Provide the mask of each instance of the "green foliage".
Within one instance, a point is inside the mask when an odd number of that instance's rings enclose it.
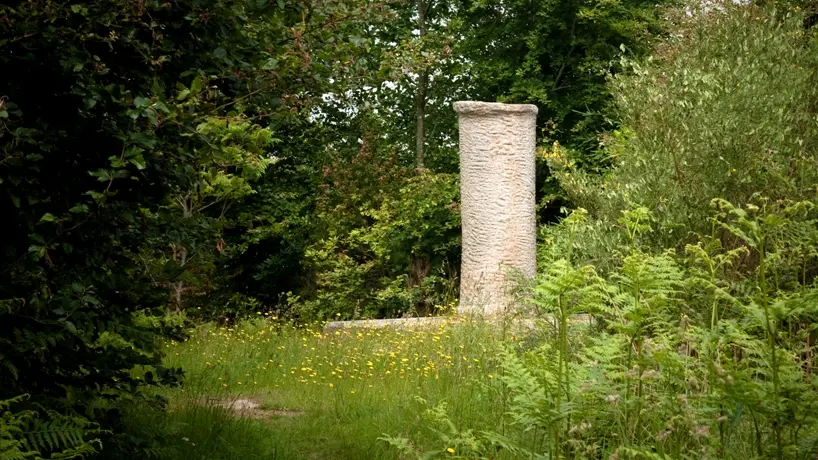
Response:
[[[285,312],[308,317],[362,317],[434,312],[436,305],[449,303],[457,289],[458,240],[449,206],[456,196],[438,200],[428,216],[418,214],[403,190],[421,163],[416,150],[418,113],[425,124],[423,165],[429,174],[457,172],[456,119],[450,103],[461,98],[539,103],[547,136],[581,146],[583,165],[606,163],[583,154],[596,149],[596,135],[603,123],[600,114],[610,99],[603,75],[617,70],[623,42],[633,54],[642,55],[657,24],[654,4],[572,4],[535,2],[533,15],[529,3],[504,2],[502,9],[491,4],[438,0],[404,1],[371,6],[366,24],[358,23],[355,15],[336,21],[343,30],[328,36],[312,11],[305,15],[304,40],[313,39],[310,66],[319,66],[323,78],[306,81],[302,90],[282,83],[291,93],[304,95],[298,110],[276,111],[270,126],[275,160],[253,186],[257,193],[221,201],[198,216],[184,220],[163,218],[163,231],[145,254],[158,283],[174,290],[176,305],[189,303],[188,313],[208,318],[239,316],[258,307]],[[294,75],[288,81],[301,82],[302,73],[288,67],[281,75]],[[424,234],[409,235],[402,229],[429,225]],[[346,34],[355,50],[333,45]],[[387,202],[404,203],[385,215],[381,207]],[[331,68],[317,57],[336,60],[341,65]],[[426,190],[433,198],[417,197],[424,202],[439,199],[435,191]],[[421,37],[419,9],[425,14]],[[250,98],[262,104],[261,94]],[[412,248],[417,240],[425,248]]]
[[[371,50],[371,58],[378,66],[374,82],[365,94],[361,94],[361,104],[377,111],[377,130],[388,141],[403,164],[426,168],[438,172],[453,173],[457,171],[458,158],[455,139],[457,135],[456,119],[451,106],[453,102],[469,98],[469,88],[463,81],[469,72],[468,67],[456,49],[463,38],[458,2],[450,0],[401,0],[389,3],[393,19],[374,30],[377,40]],[[423,149],[421,156],[417,157],[418,116],[422,121],[421,142]],[[418,14],[422,10],[424,19]]]
[[[213,290],[222,281],[214,274],[224,248],[225,215],[231,206],[253,194],[253,183],[271,169],[279,143],[296,136],[284,130],[306,117],[322,93],[335,84],[333,79],[359,67],[338,63],[355,53],[358,46],[349,34],[361,18],[376,22],[379,5],[374,2],[334,2],[325,4],[192,1],[177,3],[106,0],[67,4],[15,3],[0,6],[0,45],[5,84],[0,95],[0,211],[8,220],[0,254],[0,400],[30,393],[32,403],[70,418],[80,415],[112,432],[100,438],[121,440],[121,410],[99,402],[129,397],[146,385],[173,384],[180,371],[162,368],[159,336],[177,331],[173,324],[151,320]]]
[[[0,410],[3,414],[0,418],[0,459],[6,460],[41,459],[70,459],[85,458],[97,453],[100,442],[97,437],[101,432],[94,424],[79,416],[65,416],[52,412],[47,413],[47,418],[43,419],[36,410],[13,410],[13,406],[18,405],[27,399],[27,394],[0,402]]]
[[[545,314],[542,325],[545,341],[534,347],[507,346],[496,356],[504,389],[507,427],[503,432],[480,432],[474,435],[482,455],[495,450],[517,456],[552,458],[812,458],[818,448],[818,419],[813,414],[818,401],[818,380],[814,378],[815,297],[818,293],[812,271],[804,272],[804,259],[786,259],[802,238],[814,238],[816,216],[812,202],[762,202],[740,209],[723,200],[716,200],[711,222],[741,239],[742,249],[726,249],[710,236],[703,236],[683,254],[668,251],[652,254],[632,247],[621,263],[601,277],[590,266],[575,268],[565,258],[551,263],[533,293],[533,303]],[[647,214],[639,209],[626,213],[624,233],[635,227]],[[406,452],[406,437],[389,441]],[[591,323],[576,318],[582,313],[590,315]],[[809,256],[805,266],[815,266],[815,256]],[[465,432],[452,425],[450,432]]]
[[[463,376],[475,377],[479,359],[444,348],[385,364],[383,382],[416,371],[418,380],[394,386],[405,400],[442,367],[444,384],[428,383],[425,443],[414,443],[399,435],[382,438],[405,455],[423,457],[814,458],[818,441],[814,371],[816,246],[816,41],[807,15],[722,3],[668,13],[673,32],[648,60],[639,60],[659,27],[657,6],[640,0],[617,2],[377,2],[95,1],[74,4],[24,3],[0,6],[0,55],[6,84],[0,94],[0,212],[8,218],[0,258],[0,458],[76,458],[94,455],[135,458],[257,457],[269,453],[262,424],[237,422],[215,408],[187,407],[182,415],[166,413],[164,397],[148,398],[145,387],[175,385],[182,373],[162,366],[165,337],[183,339],[184,316],[224,320],[275,309],[299,320],[441,314],[456,303],[460,240],[453,98],[468,98],[538,103],[545,140],[544,158],[567,197],[579,208],[559,224],[543,230],[540,277],[528,298],[542,319],[537,337],[505,340],[491,365],[501,370],[457,395],[477,408],[466,410],[440,400]],[[240,347],[270,381],[307,371],[297,383],[329,388],[304,356],[287,369],[268,369],[270,358],[244,335]],[[202,374],[249,386],[250,366],[242,361],[215,377],[211,363],[186,362]],[[360,420],[365,412],[325,394],[318,408],[333,406],[333,420]],[[369,373],[376,364],[343,353],[325,357],[336,376],[341,365]],[[425,125],[425,161],[411,151],[411,115]],[[252,331],[257,341],[296,333],[276,326]],[[480,334],[464,338],[458,350],[487,350]],[[599,130],[611,121],[620,128],[603,138],[604,158],[596,156]],[[290,335],[298,349],[312,349],[304,336]],[[391,360],[399,352],[378,348],[374,356]],[[443,329],[415,339],[436,344]],[[311,330],[310,338],[347,347]],[[468,410],[478,422],[460,425]]]
[[[657,57],[612,80],[624,126],[605,141],[615,167],[601,178],[582,172],[574,153],[556,143],[544,152],[558,179],[579,208],[557,225],[543,230],[539,282],[530,295],[535,308],[543,314],[541,342],[506,345],[497,357],[505,412],[500,429],[477,432],[480,455],[540,458],[813,458],[818,450],[818,421],[813,414],[818,401],[814,365],[818,261],[816,257],[815,140],[815,40],[800,16],[746,5],[720,4],[676,17],[678,35],[657,49]],[[391,444],[406,451],[408,437],[396,437]]]
[[[272,454],[281,458],[280,453],[275,449],[276,443],[271,440],[264,421],[236,417],[220,408],[209,405],[200,405],[194,401],[180,400],[173,411],[165,411],[139,404],[130,404],[123,407],[126,414],[124,431],[139,440],[121,446],[121,450],[117,452],[107,449],[101,453],[103,458],[129,458],[174,460],[179,459],[211,459],[264,458]]]
[[[538,124],[547,140],[556,140],[584,152],[583,161],[586,165],[599,166],[601,161],[588,154],[597,150],[599,133],[605,128],[611,96],[606,84],[606,75],[621,70],[620,57],[627,54],[641,56],[650,50],[651,38],[659,32],[661,25],[657,3],[639,0],[611,2],[601,1],[539,1],[511,0],[501,1],[469,0],[461,2],[461,12],[465,39],[457,49],[470,62],[469,83],[474,88],[471,96],[477,100],[499,100],[504,102],[533,103],[539,106]]]
[[[635,205],[651,209],[664,224],[648,238],[658,247],[668,247],[690,238],[691,232],[707,233],[710,200],[718,196],[740,206],[750,203],[755,193],[773,199],[811,200],[815,192],[817,123],[815,109],[818,96],[815,70],[818,45],[813,32],[803,28],[802,14],[784,12],[772,13],[753,6],[742,6],[726,2],[717,8],[695,8],[674,13],[675,27],[672,37],[662,44],[650,60],[629,64],[633,72],[612,78],[612,86],[623,127],[606,138],[605,145],[615,167],[601,179],[582,172],[572,161],[571,152],[557,145],[545,151],[552,169],[571,201],[611,227],[621,211]]]
[[[407,438],[388,436],[384,436],[378,439],[387,443],[401,454],[402,458],[414,458],[421,460],[440,458],[481,459],[489,458],[484,454],[490,445],[477,434],[470,429],[460,430],[450,419],[446,402],[445,401],[425,410],[423,418],[424,422],[428,423],[430,429],[445,447],[435,451],[422,451],[415,446]],[[423,398],[418,397],[418,402],[424,405],[429,405]]]
[[[459,183],[454,175],[426,173],[416,176],[402,175],[399,169],[391,174],[398,175],[391,184],[388,175],[375,176],[382,184],[381,195],[369,196],[344,193],[344,188],[366,182],[355,175],[353,180],[345,175],[350,172],[342,170],[333,171],[331,186],[322,206],[326,236],[307,249],[306,256],[312,270],[316,273],[314,297],[298,308],[300,315],[337,318],[386,317],[435,313],[451,305],[457,296],[456,268],[459,264]],[[372,174],[371,163],[360,173]]]

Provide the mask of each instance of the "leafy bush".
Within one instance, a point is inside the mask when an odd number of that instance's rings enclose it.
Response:
[[[315,294],[299,308],[302,315],[328,318],[390,317],[434,313],[451,304],[457,297],[456,268],[459,264],[460,237],[459,197],[459,183],[455,175],[426,172],[413,176],[386,163],[384,175],[369,162],[360,173],[350,172],[340,167],[341,171],[333,172],[328,193],[339,194],[340,203],[331,200],[322,206],[327,235],[307,249],[306,256],[310,267],[315,273]],[[383,185],[376,196],[364,195],[352,191],[347,195],[344,187],[355,187],[365,182],[357,174],[374,174]],[[360,199],[364,204],[354,203]]]
[[[442,441],[451,444],[458,435],[457,453],[469,457],[490,458],[497,451],[509,453],[512,457],[675,458],[812,458],[818,451],[818,379],[813,375],[818,291],[814,271],[803,269],[814,264],[816,255],[804,241],[815,241],[818,216],[813,202],[761,202],[741,209],[723,200],[714,200],[712,223],[738,238],[744,245],[731,249],[722,247],[719,240],[705,235],[679,255],[672,250],[651,254],[632,246],[620,265],[601,277],[592,266],[575,267],[564,258],[554,262],[540,277],[532,300],[544,315],[541,326],[546,340],[532,348],[508,343],[497,356],[506,407],[506,432],[473,432],[450,424],[439,407],[432,411],[451,428],[438,433]],[[644,209],[629,213],[624,220],[634,239],[650,228],[634,225],[646,214]],[[391,444],[410,456],[421,456],[405,438],[386,437]],[[576,320],[578,313],[592,316],[592,324]]]
[[[623,128],[606,137],[605,144],[614,166],[603,178],[587,174],[576,166],[574,155],[557,144],[544,150],[552,170],[573,203],[588,210],[596,223],[602,222],[610,229],[624,210],[634,206],[646,206],[662,224],[649,238],[656,247],[682,247],[677,243],[689,240],[692,232],[707,232],[710,200],[718,196],[743,207],[758,193],[773,200],[788,198],[796,201],[813,198],[818,171],[818,124],[816,118],[818,103],[818,45],[814,32],[804,29],[801,13],[771,13],[757,7],[725,3],[692,7],[672,14],[677,26],[671,38],[658,47],[653,57],[645,62],[630,62],[631,72],[614,77],[611,82]],[[603,256],[606,243],[599,242],[594,257]],[[585,234],[579,240],[607,238]]]
[[[29,459],[38,460],[43,458],[56,459],[69,459],[84,458],[97,453],[100,442],[96,436],[100,434],[100,430],[92,423],[81,417],[76,416],[70,417],[51,412],[44,418],[34,410],[13,411],[11,407],[27,399],[27,395],[0,401],[0,460],[18,460]]]
[[[81,3],[13,3],[0,6],[0,44],[4,83],[0,99],[0,211],[7,219],[0,257],[0,400],[30,393],[30,401],[17,403],[23,411],[36,405],[71,418],[82,417],[112,431],[101,438],[117,437],[122,412],[109,401],[128,397],[147,385],[175,383],[180,371],[162,368],[159,336],[176,328],[155,319],[213,290],[212,273],[224,247],[222,237],[228,206],[253,193],[252,185],[274,160],[271,150],[279,141],[266,119],[289,119],[309,109],[309,98],[297,96],[326,87],[339,59],[356,48],[346,32],[371,11],[368,2],[337,2],[314,9],[311,5],[236,1],[131,2],[116,0],[97,0]],[[306,9],[315,24],[305,24]]]

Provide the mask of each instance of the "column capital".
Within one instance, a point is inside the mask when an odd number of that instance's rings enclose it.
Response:
[[[465,115],[474,114],[478,115],[501,114],[531,114],[536,115],[538,112],[538,106],[531,104],[512,104],[474,101],[459,101],[453,103],[453,108],[458,114]]]

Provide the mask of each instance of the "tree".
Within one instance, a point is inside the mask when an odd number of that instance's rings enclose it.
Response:
[[[161,368],[158,335],[170,331],[160,319],[170,298],[168,288],[189,282],[184,273],[200,269],[191,260],[192,248],[205,260],[218,253],[226,205],[252,193],[252,183],[274,159],[273,140],[287,137],[275,130],[310,107],[330,83],[338,62],[357,48],[349,33],[357,19],[375,15],[382,6],[373,2],[263,3],[244,1],[124,2],[120,0],[95,0],[82,3],[60,4],[31,2],[0,6],[0,55],[5,71],[0,103],[0,208],[7,221],[0,259],[0,401],[28,392],[29,403],[103,422],[104,429],[117,426],[117,412],[92,409],[95,398],[116,399],[145,385],[173,381],[179,373]],[[150,370],[140,379],[130,371],[139,364]]]
[[[760,196],[774,203],[813,199],[818,168],[818,127],[815,123],[818,91],[814,69],[818,67],[818,44],[814,31],[804,29],[802,14],[778,10],[769,11],[753,5],[733,5],[726,2],[715,8],[675,10],[674,34],[659,47],[654,58],[629,62],[633,70],[610,81],[622,127],[606,137],[605,145],[614,165],[604,176],[589,175],[576,167],[558,145],[546,152],[553,170],[571,200],[589,211],[601,228],[584,236],[589,242],[605,237],[605,226],[614,226],[624,210],[640,205],[654,212],[662,223],[662,232],[654,232],[644,239],[659,247],[680,247],[695,234],[713,234],[712,199],[724,199],[739,207],[756,206]],[[600,248],[593,258],[610,259],[610,251]]]
[[[660,30],[660,9],[655,1],[631,0],[612,2],[597,0],[462,0],[458,7],[464,28],[463,37],[457,50],[470,64],[470,94],[476,99],[520,103],[533,103],[539,106],[538,124],[547,143],[557,140],[562,144],[585,152],[584,161],[592,164],[599,161],[586,155],[598,149],[598,136],[607,128],[607,110],[611,97],[606,85],[607,76],[620,70],[619,58],[627,53],[641,55],[650,50],[652,36]]]
[[[379,63],[380,70],[371,84],[371,90],[361,95],[361,103],[372,107],[384,137],[390,139],[404,162],[418,169],[428,168],[434,171],[454,172],[457,168],[455,117],[450,105],[465,94],[457,81],[465,74],[463,64],[453,50],[459,37],[459,23],[456,18],[456,5],[448,0],[413,0],[395,3],[392,7],[396,19],[375,29],[376,41],[372,50],[372,61]],[[414,127],[407,124],[408,120],[414,120]]]
[[[416,101],[415,105],[416,117],[416,132],[415,136],[416,146],[416,168],[420,169],[424,169],[425,131],[425,115],[427,99],[428,81],[428,69],[422,68],[417,78]],[[430,5],[422,0],[417,0],[417,17],[418,39],[422,43],[426,36],[426,16]]]

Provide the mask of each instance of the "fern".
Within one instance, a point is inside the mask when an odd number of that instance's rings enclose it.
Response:
[[[683,253],[640,247],[640,233],[651,231],[652,218],[644,208],[625,213],[620,221],[631,243],[604,273],[591,266],[575,267],[568,257],[554,257],[543,267],[530,297],[539,312],[545,313],[538,345],[508,343],[496,353],[503,408],[502,433],[456,428],[446,417],[444,405],[431,412],[442,428],[433,431],[448,443],[460,435],[482,446],[475,458],[491,447],[514,458],[596,458],[629,459],[764,458],[797,459],[814,458],[818,448],[818,384],[814,369],[818,312],[818,227],[813,205],[758,199],[758,205],[740,209],[725,201],[716,201],[712,232],[687,245]],[[569,320],[577,313],[590,313],[600,319],[592,328]],[[583,216],[562,224],[569,243]],[[404,438],[394,439],[393,447],[417,449]]]
[[[78,416],[71,417],[47,411],[43,420],[35,410],[12,410],[12,408],[26,400],[29,396],[23,395],[11,399],[0,401],[0,460],[44,459],[63,460],[85,458],[96,453],[100,443],[99,439],[92,437],[102,433],[96,425]]]
[[[83,418],[76,416],[67,416],[48,411],[46,420],[38,418],[32,419],[28,425],[25,434],[24,443],[30,450],[42,452],[54,452],[53,458],[67,459],[83,457],[96,452],[93,446],[99,444],[99,440],[85,441],[88,436],[100,434],[100,430],[92,423]]]

